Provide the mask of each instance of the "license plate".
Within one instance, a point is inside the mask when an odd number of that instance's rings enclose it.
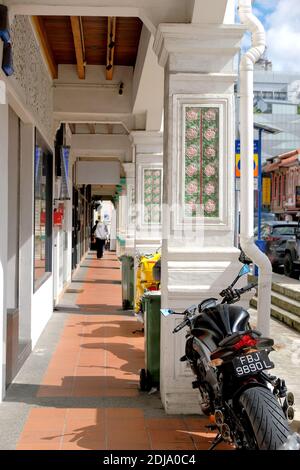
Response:
[[[257,351],[259,352],[254,352],[241,356],[237,357],[233,359],[233,365],[235,373],[238,377],[247,375],[256,374],[263,370],[274,368],[274,363],[270,361],[270,360],[266,351]]]

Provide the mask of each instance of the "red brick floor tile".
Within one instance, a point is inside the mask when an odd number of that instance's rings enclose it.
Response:
[[[120,264],[114,254],[105,252],[105,258],[100,260],[88,259],[82,264],[90,266],[81,278],[83,289],[77,296],[76,303],[81,310],[76,314],[69,314],[55,350],[37,393],[37,397],[72,397],[78,400],[90,397],[119,397],[131,399],[132,407],[104,408],[66,408],[40,407],[31,409],[18,443],[18,449],[109,450],[184,450],[207,449],[214,436],[205,429],[206,419],[185,417],[145,418],[143,408],[137,408],[136,397],[140,396],[139,385],[139,371],[144,365],[144,335],[140,333],[132,333],[141,327],[134,319],[123,314],[121,309],[122,299],[122,286],[115,282],[121,280]]]

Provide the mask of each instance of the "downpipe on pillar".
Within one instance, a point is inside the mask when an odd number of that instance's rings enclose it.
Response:
[[[265,49],[266,44],[264,27],[252,12],[252,4],[251,0],[239,0],[239,14],[241,23],[245,25],[252,35],[252,43],[250,48],[242,57],[240,63],[240,123],[241,161],[240,191],[241,203],[240,232],[240,244],[243,250],[247,255],[259,268],[258,284],[257,329],[261,331],[263,335],[268,336],[270,328],[271,292],[272,276],[272,266],[267,256],[261,252],[254,241],[254,232],[253,228],[254,220],[253,212],[254,208],[253,197],[254,188],[253,167],[253,76],[254,64],[262,55]]]

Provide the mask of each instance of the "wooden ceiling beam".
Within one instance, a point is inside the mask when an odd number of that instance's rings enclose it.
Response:
[[[116,17],[108,17],[107,38],[107,48],[106,69],[106,80],[112,80],[113,76],[114,56],[115,45],[116,29]]]
[[[75,123],[69,123],[69,127],[71,131],[72,134],[75,134],[76,132],[76,130]]]
[[[107,123],[107,133],[109,134],[113,134],[113,124],[109,123]]]
[[[84,45],[84,38],[82,32],[81,22],[81,18],[77,16],[70,16],[72,31],[75,51],[77,64],[77,71],[79,79],[85,79],[85,68]]]
[[[87,125],[88,125],[89,130],[91,134],[96,134],[96,129],[95,124],[88,123]]]
[[[58,78],[58,66],[55,61],[51,47],[49,42],[47,36],[42,17],[36,16],[32,16],[32,21],[42,50],[49,68],[53,80]]]

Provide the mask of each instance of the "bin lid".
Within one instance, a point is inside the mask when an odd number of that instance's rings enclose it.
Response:
[[[143,296],[148,298],[151,297],[161,297],[161,291],[148,291],[144,293]]]

